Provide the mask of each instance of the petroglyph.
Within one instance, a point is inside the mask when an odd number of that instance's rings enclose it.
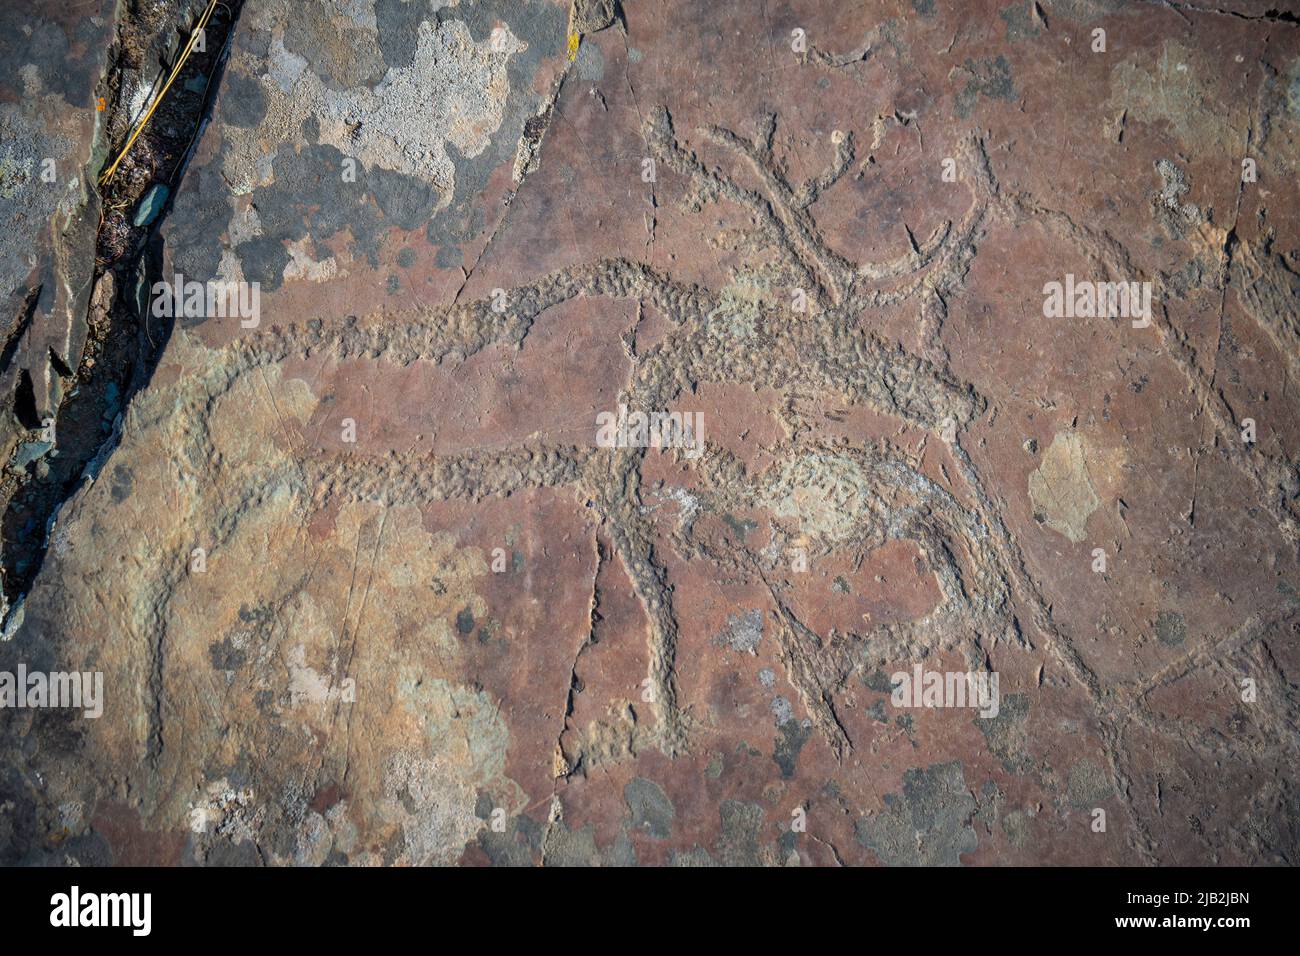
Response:
[[[803,183],[789,183],[772,149],[777,116],[762,115],[752,139],[715,126],[699,131],[706,141],[724,146],[742,160],[750,178],[705,166],[676,132],[666,109],[656,109],[645,120],[643,133],[656,158],[690,181],[689,209],[724,200],[747,208],[758,221],[751,241],[771,243],[786,281],[807,287],[814,306],[794,322],[785,303],[759,298],[752,303],[753,332],[740,347],[728,329],[729,303],[723,292],[681,282],[644,264],[617,257],[569,266],[507,290],[504,301],[487,299],[407,313],[388,313],[335,325],[317,321],[259,331],[209,355],[194,355],[194,369],[175,387],[182,419],[193,423],[182,451],[189,468],[202,472],[215,450],[207,430],[213,406],[227,390],[253,372],[295,359],[366,360],[399,365],[464,360],[494,344],[522,345],[542,313],[578,297],[635,299],[656,307],[671,323],[664,340],[636,356],[630,384],[618,400],[636,408],[663,409],[704,382],[782,389],[790,384],[895,418],[909,427],[946,437],[972,506],[920,473],[919,463],[895,448],[830,447],[797,439],[777,452],[779,462],[755,476],[711,443],[698,466],[700,509],[728,512],[755,505],[769,507],[779,523],[770,547],[709,556],[761,578],[780,609],[776,634],[787,675],[815,724],[840,755],[851,747],[831,698],[862,662],[960,649],[976,667],[998,643],[1027,647],[1021,618],[1031,622],[1072,676],[1103,706],[1097,679],[1059,629],[956,433],[990,408],[986,399],[951,373],[941,342],[946,300],[961,287],[991,216],[1038,222],[1068,238],[1116,275],[1128,260],[1120,244],[997,184],[984,144],[974,137],[963,146],[972,203],[959,223],[943,222],[930,236],[886,263],[854,262],[828,247],[808,212],[820,194],[839,180],[855,158],[852,136],[840,139],[825,170]],[[409,454],[321,456],[303,447],[292,470],[305,509],[311,501],[374,500],[389,506],[508,496],[528,488],[568,488],[595,508],[646,612],[656,727],[651,742],[671,755],[689,749],[689,727],[676,682],[678,624],[664,567],[656,557],[656,530],[641,506],[643,450],[605,451],[594,447],[533,445],[444,456]],[[794,539],[811,540],[816,554],[847,546],[862,554],[896,539],[916,543],[943,596],[924,617],[823,638],[801,623],[782,597],[781,556]],[[860,319],[876,308],[915,300],[919,318],[915,348],[887,341]],[[1053,518],[1073,541],[1082,535],[1073,511]],[[151,419],[142,408],[136,428],[175,418],[175,405]],[[1123,773],[1112,749],[1112,771],[1122,793]],[[676,542],[688,551],[698,546],[687,533]]]
[[[978,195],[967,218],[955,230],[945,223],[928,239],[887,263],[855,263],[826,247],[807,209],[844,173],[855,155],[851,137],[837,144],[830,166],[815,178],[793,187],[778,170],[770,147],[777,117],[763,116],[753,141],[716,127],[702,131],[706,139],[726,145],[746,161],[758,188],[704,167],[677,137],[665,109],[649,116],[643,130],[657,157],[689,178],[701,196],[738,200],[759,215],[790,273],[807,282],[820,306],[806,321],[794,321],[778,303],[759,302],[751,350],[727,346],[724,301],[716,291],[680,283],[643,264],[616,258],[574,265],[506,291],[504,305],[489,299],[403,315],[385,315],[332,327],[318,321],[257,332],[196,363],[200,367],[177,386],[183,419],[194,421],[185,456],[191,468],[202,469],[214,451],[206,431],[210,410],[221,395],[248,374],[293,359],[366,359],[405,366],[418,361],[462,360],[495,343],[522,344],[543,312],[578,296],[639,299],[657,308],[674,324],[666,340],[637,357],[631,385],[620,401],[637,408],[661,409],[702,382],[778,387],[794,380],[929,431],[970,423],[986,405],[969,384],[857,322],[858,316],[883,304],[939,295],[958,286],[971,254],[950,247],[975,237],[985,200]],[[689,746],[675,682],[677,624],[663,567],[654,557],[654,530],[639,508],[641,449],[602,455],[598,449],[533,447],[438,458],[391,455],[377,459],[349,455],[333,461],[307,455],[300,464],[303,483],[317,499],[370,499],[393,505],[443,499],[506,496],[529,487],[572,486],[597,508],[650,620],[651,678],[659,721],[657,743],[670,754]],[[925,505],[942,496],[947,521],[913,523],[906,513],[893,516],[873,540],[909,537],[925,545],[945,587],[944,611],[906,633],[918,636],[940,620],[950,626],[965,602],[961,572],[951,555],[956,535],[969,542],[988,533],[902,458],[856,473],[853,479],[884,521],[884,498],[903,486],[917,488]],[[970,572],[989,579],[990,587],[973,588],[980,604],[1006,605],[1005,573],[983,568]],[[823,713],[819,725],[832,734],[824,702],[833,687],[811,685],[806,674],[794,678],[805,703]],[[756,489],[750,501],[770,501],[782,513],[775,490]],[[994,561],[987,547],[968,544],[977,561]],[[788,474],[767,483],[799,484],[799,476]],[[897,628],[889,646],[903,646],[905,631]],[[900,279],[906,284],[886,291],[879,284]],[[173,407],[152,421],[176,415]],[[1004,621],[991,640],[1008,629]]]

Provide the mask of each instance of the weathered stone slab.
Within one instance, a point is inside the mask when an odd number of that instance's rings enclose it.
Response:
[[[107,0],[78,5],[76,10],[33,0],[15,0],[0,11],[0,226],[0,294],[3,298],[7,340],[0,377],[6,423],[0,432],[6,458],[21,428],[34,426],[53,412],[61,399],[66,370],[77,365],[87,333],[86,316],[94,273],[95,237],[99,216],[98,193],[87,179],[101,115],[96,92],[103,75],[112,34],[115,4]],[[15,410],[15,394],[21,386],[25,396]],[[64,371],[51,363],[51,352]],[[26,421],[8,421],[13,414]]]
[[[578,3],[359,2],[253,4],[241,15],[216,109],[163,227],[166,277],[259,284],[256,315],[182,315],[100,474],[64,510],[19,632],[0,659],[104,672],[104,717],[0,710],[8,763],[0,783],[0,847],[10,860],[254,864],[692,865],[1269,863],[1293,859],[1300,501],[1295,383],[1300,27],[1247,2],[1226,13],[1097,2],[932,4]],[[597,424],[620,407],[683,414],[693,442],[670,449],[603,446]],[[1048,288],[1068,283],[1151,283],[1151,315],[1104,315],[1071,295],[1069,315],[1051,312]]]

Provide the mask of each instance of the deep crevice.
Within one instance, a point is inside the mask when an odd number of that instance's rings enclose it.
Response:
[[[173,328],[170,318],[149,324],[149,309],[138,290],[148,290],[162,270],[162,241],[159,234],[220,87],[232,33],[244,0],[218,2],[205,32],[204,52],[195,50],[111,180],[99,189],[102,211],[96,238],[94,289],[86,318],[90,333],[75,370],[51,349],[50,366],[65,382],[66,390],[53,425],[55,452],[37,456],[23,466],[26,472],[5,503],[0,526],[4,608],[18,607],[44,561],[49,532],[61,506],[80,486],[88,470],[104,460],[118,439],[117,421],[134,394],[147,384]],[[95,149],[96,165],[107,166],[125,146],[131,130],[129,76],[149,75],[159,88],[183,49],[206,3],[195,0],[166,5],[130,0],[121,6],[106,70],[97,92],[109,103]],[[24,370],[15,393],[15,414],[25,429],[40,429],[32,377]],[[168,189],[168,196],[153,219],[137,226],[134,219],[146,194],[156,186]],[[29,308],[6,345],[0,364],[9,359],[32,316]],[[97,183],[101,168],[87,168],[87,181]]]
[[[3,350],[0,354],[0,375],[7,371],[33,319],[41,291],[43,287],[39,284],[28,291],[21,308],[6,338]]]
[[[14,398],[14,414],[24,428],[33,429],[39,428],[40,424],[37,410],[33,385],[29,371],[24,368],[20,372]]]

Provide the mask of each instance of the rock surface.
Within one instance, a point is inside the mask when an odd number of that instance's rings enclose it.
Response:
[[[114,20],[113,0],[92,0],[72,8],[39,0],[13,0],[0,11],[0,62],[5,68],[0,83],[0,300],[4,304],[5,343],[0,365],[0,453],[7,461],[24,428],[35,427],[52,414],[63,396],[60,367],[75,366],[87,339],[86,318],[94,272],[99,196],[85,172],[92,163],[101,113],[96,92],[106,67]]]
[[[258,283],[255,311],[155,318],[166,347],[99,469],[61,510],[17,633],[0,647],[0,667],[103,672],[103,717],[56,709],[0,709],[0,860],[49,863],[718,865],[1279,863],[1299,854],[1300,412],[1299,23],[1259,2],[1224,5],[1233,12],[1098,0],[841,3],[261,0],[242,9],[210,121],[161,226],[160,281]],[[1046,285],[1150,282],[1151,318],[1045,313]],[[601,447],[597,417],[620,409],[683,413],[684,448]],[[975,674],[996,696],[983,707],[900,705],[899,689],[915,672]],[[77,89],[0,96],[0,117],[85,152],[86,117],[61,134],[35,108]]]

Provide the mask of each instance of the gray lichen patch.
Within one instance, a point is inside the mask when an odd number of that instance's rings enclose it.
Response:
[[[885,795],[885,812],[860,818],[856,824],[857,838],[862,845],[874,851],[884,864],[897,866],[936,865],[961,866],[960,854],[974,851],[978,840],[970,821],[976,810],[976,801],[967,788],[960,762],[953,761],[920,769],[910,769],[903,775],[903,793]]]
[[[1154,166],[1161,179],[1161,186],[1152,203],[1155,217],[1170,238],[1183,238],[1188,228],[1194,227],[1203,221],[1203,214],[1197,205],[1185,202],[1183,198],[1190,190],[1183,170],[1168,159],[1159,159]]]
[[[510,88],[507,67],[510,57],[529,48],[503,25],[494,34],[476,41],[465,23],[458,20],[419,21],[411,64],[375,73],[381,65],[379,33],[363,28],[348,29],[369,42],[351,47],[340,59],[361,66],[340,72],[339,61],[312,29],[313,19],[293,17],[271,28],[272,39],[266,62],[254,65],[265,71],[262,87],[266,100],[266,117],[256,129],[247,130],[243,107],[238,107],[224,130],[228,145],[222,169],[237,193],[270,183],[273,172],[266,160],[267,133],[279,132],[289,139],[311,118],[318,143],[330,145],[368,170],[381,169],[408,175],[436,186],[446,206],[455,190],[455,155],[472,158],[482,154],[501,125]]]
[[[1177,612],[1165,611],[1158,614],[1155,621],[1155,633],[1160,642],[1171,647],[1183,646],[1186,635],[1186,625],[1183,615]]]
[[[1296,120],[1300,121],[1300,58],[1296,58],[1292,63],[1288,74],[1287,95],[1287,110]]]
[[[968,59],[960,72],[969,76],[966,85],[956,98],[956,110],[959,116],[964,118],[970,115],[980,97],[1013,101],[1017,94],[1014,83],[1012,69],[1006,57],[1000,55],[995,58]]]
[[[999,15],[1006,22],[1006,37],[1008,41],[1013,42],[1037,37],[1042,31],[1043,19],[1035,2],[1023,0],[1019,1],[1000,11]]]
[[[662,788],[653,781],[638,777],[630,781],[624,788],[624,798],[631,814],[629,826],[656,839],[666,839],[670,836],[676,814],[674,806]]]
[[[20,284],[37,263],[33,251],[39,239],[35,225],[46,223],[61,207],[66,212],[81,199],[81,161],[89,157],[74,157],[74,139],[41,120],[30,100],[25,106],[0,102],[0,287],[6,295]],[[54,102],[68,108],[59,98]]]
[[[1029,710],[1029,698],[1023,694],[1012,694],[1003,699],[997,716],[990,718],[977,718],[972,721],[984,735],[990,752],[996,756],[1006,771],[1014,773],[1026,773],[1033,767],[1033,758],[1024,751],[1028,740],[1026,721]]]
[[[763,612],[759,609],[750,609],[741,614],[729,615],[727,623],[723,630],[714,637],[714,645],[727,646],[736,651],[755,654],[763,633]]]
[[[725,866],[757,866],[769,864],[775,855],[772,847],[763,845],[764,812],[760,805],[736,800],[727,800],[722,803],[719,809],[721,832],[718,848],[718,860]]]
[[[332,143],[370,165],[433,180],[449,197],[453,190],[455,169],[446,147],[449,142],[465,157],[476,157],[487,148],[492,134],[501,126],[509,84],[505,68],[509,57],[528,48],[504,26],[496,36],[476,43],[463,22],[452,20],[435,24],[421,22],[412,66],[391,70],[374,89],[363,87],[341,92],[325,90],[319,111],[322,141]]]
[[[1066,790],[1066,795],[1070,805],[1078,809],[1088,809],[1113,796],[1115,791],[1110,776],[1095,762],[1089,759],[1083,759],[1072,766],[1069,772]]]
[[[790,779],[795,776],[799,753],[812,734],[812,725],[810,720],[798,721],[791,719],[781,723],[774,750],[773,759],[780,769],[782,779]]]
[[[563,62],[564,10],[557,4],[390,2],[368,3],[322,0],[307,11],[282,0],[271,0],[246,11],[213,116],[215,155],[189,176],[199,187],[182,191],[171,219],[177,263],[188,276],[257,281],[269,292],[288,280],[320,281],[380,269],[381,243],[394,230],[424,229],[442,268],[461,264],[458,243],[481,233],[489,223],[480,196],[496,168],[511,162],[525,140],[534,153],[546,129]],[[244,229],[248,208],[257,210],[257,229]]]

